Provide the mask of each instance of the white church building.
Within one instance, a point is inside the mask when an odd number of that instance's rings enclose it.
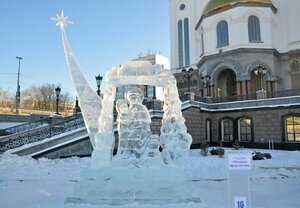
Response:
[[[198,77],[194,77],[195,81],[194,92],[198,95],[217,97],[235,96],[255,94],[261,88],[269,92],[300,88],[300,70],[299,66],[300,56],[300,27],[298,23],[300,19],[300,0],[169,0],[170,8],[171,48],[171,67],[174,73],[180,73],[182,69],[191,67],[198,70]],[[178,78],[179,86],[188,81]]]
[[[243,143],[242,146],[257,147],[267,147],[268,142],[274,141],[277,148],[300,149],[300,12],[300,0],[169,0],[170,14],[171,56],[171,69],[177,80],[177,85],[183,102],[185,119],[187,124],[188,130],[193,136],[193,144],[197,145],[203,141],[215,143],[220,142],[229,144],[236,140]]]

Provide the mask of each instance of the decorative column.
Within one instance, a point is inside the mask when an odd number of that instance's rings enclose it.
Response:
[[[246,81],[247,85],[247,94],[251,94],[251,81],[249,80]]]
[[[245,80],[243,80],[242,83],[242,95],[246,95],[247,93],[247,85]]]
[[[241,81],[237,81],[237,87],[236,85],[237,89],[237,96],[241,96]]]
[[[203,97],[206,97],[207,95],[207,86],[204,86],[202,94],[203,94]]]
[[[268,94],[271,95],[272,93],[272,82],[270,81],[266,81],[266,89]]]
[[[276,91],[276,84],[275,86],[276,82],[274,80],[273,82],[272,80],[271,85],[272,92]]]
[[[207,87],[207,96],[211,97],[211,86],[209,84]]]
[[[211,85],[210,88],[210,95],[211,97],[215,97],[215,85]]]

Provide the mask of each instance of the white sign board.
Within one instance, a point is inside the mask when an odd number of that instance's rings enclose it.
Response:
[[[251,154],[235,153],[230,153],[232,154],[228,154],[228,165],[229,170],[250,170],[251,168],[251,163],[252,157],[251,159]]]
[[[250,175],[252,159],[252,152],[245,150],[241,151],[230,151],[226,152],[227,161],[228,175],[228,208],[244,208],[251,207],[250,190]]]
[[[244,196],[235,196],[234,199],[234,208],[247,208],[246,197]]]

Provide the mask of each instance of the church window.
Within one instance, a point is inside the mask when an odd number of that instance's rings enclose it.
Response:
[[[290,67],[291,65],[291,70],[294,71],[299,71],[300,69],[300,65],[298,61],[296,60],[295,60],[291,63]]]
[[[226,119],[223,119],[221,122],[221,133],[222,141],[233,141],[233,119],[229,119],[230,118]]]
[[[221,47],[229,45],[228,28],[228,23],[225,21],[224,20],[220,21],[217,25],[217,47]]]
[[[185,4],[181,4],[179,8],[180,8],[181,11],[185,9]]]
[[[185,66],[189,66],[190,64],[190,59],[189,38],[189,22],[188,18],[185,18],[184,21],[184,44],[185,60]]]
[[[201,45],[202,55],[204,52],[204,32],[202,27],[201,29]]]
[[[246,118],[242,118],[238,120],[238,129],[239,141],[251,141],[252,139],[252,119],[245,117]]]
[[[179,67],[183,67],[183,41],[182,26],[182,20],[179,20],[178,23],[178,57]]]
[[[208,118],[207,120],[206,118],[206,140],[207,142],[211,141],[212,136],[211,131],[212,131],[211,126],[212,120]]]
[[[260,26],[260,22],[258,17],[251,15],[248,19],[248,30],[249,38],[249,42],[261,42]]]
[[[290,142],[300,142],[300,117],[298,116],[289,116],[285,118],[285,132],[286,140]]]

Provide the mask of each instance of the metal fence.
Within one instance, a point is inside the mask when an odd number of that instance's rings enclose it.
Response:
[[[21,132],[6,136],[0,138],[0,152],[3,152],[9,149],[15,148],[27,144],[38,141],[58,135],[67,132],[80,128],[84,127],[84,122],[82,116],[78,117],[72,117],[64,121],[47,125],[32,129],[25,132]]]
[[[294,90],[287,90],[281,91],[267,92],[267,97],[270,98],[284,97],[295,96],[299,96],[300,94],[300,89],[296,89]]]
[[[250,100],[255,100],[257,99],[256,94],[249,94],[247,95],[234,96],[218,97],[214,97],[216,98],[210,97],[206,97],[194,96],[194,100],[199,102],[208,103],[217,103],[232,102]],[[265,98],[277,98],[281,97],[298,96],[300,95],[300,89],[298,90],[287,90],[281,91],[267,92],[266,96],[268,96]],[[185,95],[181,95],[180,98],[182,102],[185,101],[189,100],[189,95],[187,94],[183,94]]]
[[[20,132],[29,131],[29,130],[37,128],[43,125],[47,125],[51,124],[51,118],[44,118],[46,119],[36,120],[38,121],[27,122],[27,123],[15,126],[3,129],[1,130],[7,134],[14,134]]]

